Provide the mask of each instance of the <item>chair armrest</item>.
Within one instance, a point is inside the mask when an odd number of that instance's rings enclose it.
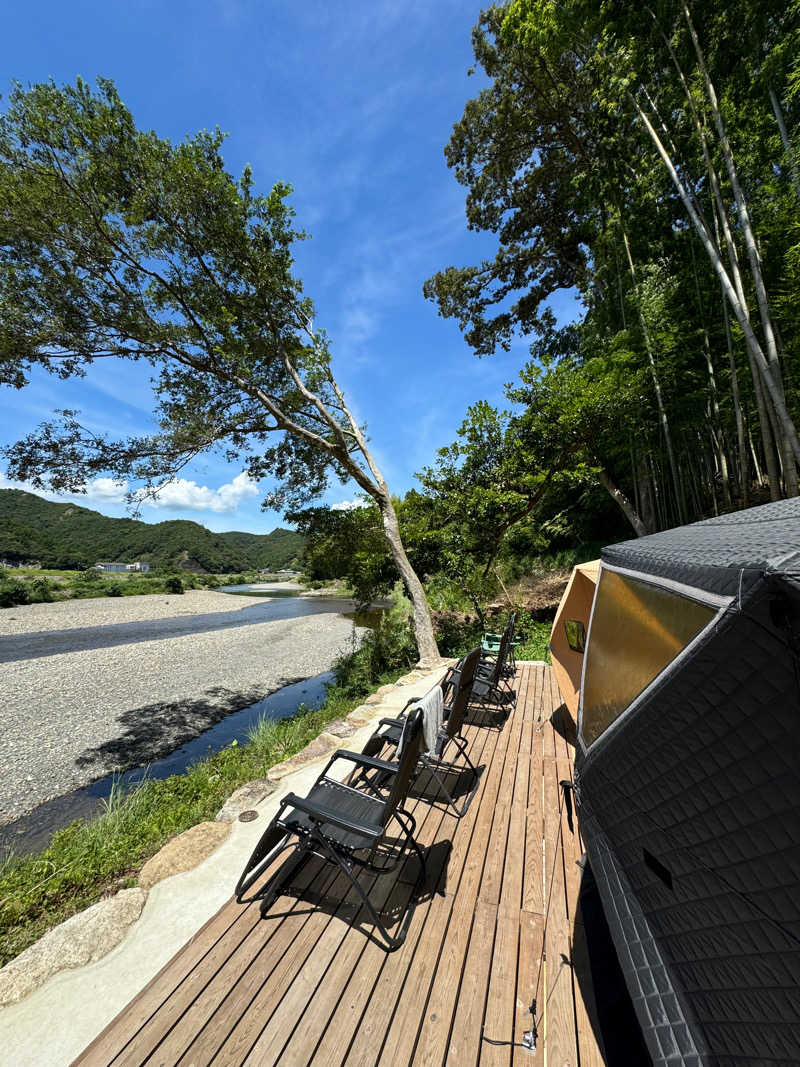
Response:
[[[331,757],[323,774],[339,759],[343,759],[354,763],[358,765],[384,771],[390,773],[396,773],[398,768],[398,764],[393,762],[383,760],[361,753],[357,753],[347,750],[337,750]]]
[[[398,726],[402,727],[405,721],[401,716],[396,718],[381,718],[379,721],[379,726],[387,725],[390,726]]]
[[[314,803],[305,798],[300,798],[291,792],[284,800],[285,807],[291,807],[303,812],[316,821],[335,826],[346,831],[357,833],[369,839],[379,838],[383,832],[382,828],[362,824],[326,806]]]

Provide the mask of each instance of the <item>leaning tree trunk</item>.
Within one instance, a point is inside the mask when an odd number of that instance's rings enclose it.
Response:
[[[613,481],[605,469],[601,467],[598,473],[599,480],[614,501],[621,509],[636,533],[637,537],[646,536],[649,532],[642,519],[627,496]]]
[[[421,582],[409,561],[400,535],[398,519],[388,491],[377,500],[380,511],[385,535],[395,562],[412,603],[415,635],[420,657],[420,666],[430,667],[440,663],[441,659],[434,633],[431,615],[425,592]]]
[[[423,586],[408,558],[401,538],[398,521],[387,484],[368,447],[362,428],[349,409],[341,389],[328,367],[328,380],[350,425],[352,436],[355,440],[372,477],[354,461],[341,429],[318,399],[310,393],[295,373],[294,378],[301,392],[310,397],[342,443],[342,447],[336,450],[336,457],[357,483],[376,503],[380,512],[385,536],[393,558],[412,603],[414,632],[420,658],[419,666],[435,666],[441,662],[429,606]],[[305,328],[315,348],[319,345],[310,322]]]

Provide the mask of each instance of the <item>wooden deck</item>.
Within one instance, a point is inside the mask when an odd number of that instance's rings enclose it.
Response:
[[[461,821],[421,799],[409,806],[418,822],[417,840],[430,849],[428,887],[415,912],[405,945],[389,954],[369,937],[370,927],[341,877],[312,859],[262,921],[257,904],[241,906],[231,901],[184,947],[75,1062],[84,1065],[240,1065],[465,1065],[545,1067],[594,1067],[605,1062],[592,1021],[594,1005],[585,939],[577,904],[581,848],[577,825],[570,825],[559,781],[572,776],[572,749],[563,736],[557,690],[549,667],[523,665],[517,674],[517,707],[500,728],[472,724],[467,729],[472,761],[482,769],[480,787]],[[371,896],[391,915],[401,908],[416,871],[370,878]],[[519,1046],[533,1019],[527,1009],[536,998],[539,1038],[535,1054]]]

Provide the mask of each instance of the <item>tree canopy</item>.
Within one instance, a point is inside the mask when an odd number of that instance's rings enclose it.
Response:
[[[491,83],[466,105],[444,154],[465,189],[468,225],[497,235],[496,255],[473,266],[446,267],[424,285],[442,315],[456,319],[477,355],[487,355],[519,334],[537,339],[532,352],[550,389],[558,385],[565,412],[558,429],[569,437],[585,419],[578,410],[593,395],[619,396],[618,414],[580,450],[602,481],[609,472],[633,510],[628,515],[639,533],[751,501],[765,486],[773,497],[797,493],[797,393],[784,385],[799,373],[796,302],[800,189],[793,135],[798,115],[797,64],[800,6],[759,3],[690,5],[684,0],[667,0],[644,6],[583,0],[515,0],[484,11],[473,33],[475,56]],[[567,353],[563,375],[540,357],[554,335],[548,299],[562,289],[577,288],[587,312]]]
[[[279,486],[264,498],[269,507],[295,507],[319,496],[331,478],[351,479],[376,502],[391,551],[413,603],[415,631],[422,660],[433,663],[439,658],[423,589],[406,556],[388,488],[368,448],[364,430],[352,416],[334,376],[327,336],[314,325],[314,308],[293,271],[292,247],[306,235],[295,229],[287,184],[278,182],[268,194],[258,194],[249,168],[236,180],[226,171],[221,153],[222,133],[201,132],[178,144],[138,128],[109,80],[99,79],[95,91],[81,79],[73,86],[14,86],[0,128],[0,296],[0,382],[22,388],[34,364],[58,376],[80,375],[95,360],[114,357],[138,363],[153,376],[159,433],[119,441],[89,433],[71,409],[5,451],[11,476],[53,489],[79,490],[98,471],[141,480],[154,492],[199,454],[213,448],[240,462],[254,479],[276,476]]]

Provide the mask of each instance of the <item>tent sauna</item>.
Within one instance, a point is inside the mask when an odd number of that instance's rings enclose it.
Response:
[[[558,612],[552,642],[554,669],[566,703],[574,702],[575,656],[583,661],[577,716],[576,793],[585,843],[622,968],[654,1065],[800,1064],[800,548],[800,500],[794,498],[608,547],[602,553],[591,610],[581,616],[570,584]],[[580,626],[565,624],[583,622],[587,631],[582,654]]]

